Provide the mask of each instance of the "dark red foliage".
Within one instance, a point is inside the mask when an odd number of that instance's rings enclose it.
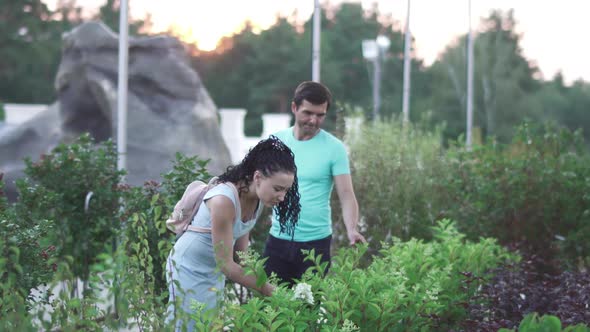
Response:
[[[500,328],[517,328],[523,317],[529,313],[536,312],[540,315],[550,314],[559,317],[564,327],[581,323],[590,324],[590,273],[583,271],[574,272],[568,271],[563,272],[556,270],[557,263],[532,255],[530,255],[517,264],[503,266],[493,271],[495,277],[483,287],[476,297],[472,298],[468,310],[468,318],[461,323],[460,331],[496,331]]]

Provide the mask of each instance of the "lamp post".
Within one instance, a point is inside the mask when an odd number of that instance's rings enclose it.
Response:
[[[466,147],[469,152],[472,148],[472,138],[473,116],[473,70],[474,72],[473,63],[473,38],[471,26],[471,0],[468,0],[468,20],[469,24],[468,37],[468,44],[467,67],[467,107],[466,111],[467,115],[466,120]]]
[[[319,0],[315,0],[314,3],[313,26],[312,63],[312,81],[320,82],[320,55],[321,21],[321,9],[320,5]]]
[[[117,111],[117,150],[118,154],[117,169],[122,170],[126,169],[127,155],[127,116],[128,72],[128,13],[128,0],[122,0],[120,4],[119,45],[118,52],[118,78]]]
[[[365,59],[373,63],[373,121],[377,121],[379,118],[381,102],[380,93],[381,88],[382,66],[385,53],[389,49],[391,42],[385,35],[380,35],[374,40],[363,40],[362,45],[362,52]]]
[[[410,0],[407,0],[407,11],[405,31],[404,54],[403,79],[403,94],[402,103],[403,123],[405,124],[409,122],[410,93],[411,77],[410,79],[411,63],[411,57],[410,52],[411,44],[410,17]]]

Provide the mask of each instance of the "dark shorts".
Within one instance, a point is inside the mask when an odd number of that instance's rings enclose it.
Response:
[[[330,253],[331,242],[332,236],[317,240],[305,242],[298,242],[279,239],[269,234],[265,247],[263,256],[268,258],[265,264],[265,271],[269,276],[273,271],[283,281],[287,282],[292,285],[295,283],[294,279],[299,279],[309,267],[314,266],[314,264],[311,260],[303,261],[306,256],[300,251],[315,249],[316,256],[322,254],[321,262],[329,262],[324,273],[327,273],[330,267],[330,262],[331,258]]]

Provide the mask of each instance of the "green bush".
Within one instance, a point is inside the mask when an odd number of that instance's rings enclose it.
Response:
[[[200,160],[198,156],[188,157],[177,153],[170,171],[162,175],[163,179],[161,184],[154,181],[147,181],[143,187],[132,187],[126,186],[123,191],[124,199],[124,212],[121,218],[121,222],[125,229],[125,241],[128,251],[133,251],[136,243],[145,239],[148,244],[149,256],[153,264],[152,269],[155,286],[155,293],[159,295],[167,290],[165,275],[165,262],[174,242],[175,235],[166,228],[165,221],[170,215],[175,204],[181,197],[189,183],[196,180],[208,182],[211,177],[206,168],[209,160]],[[139,234],[140,229],[133,226],[139,220],[145,222],[144,234]]]
[[[265,331],[354,331],[433,330],[450,328],[464,316],[464,302],[474,294],[485,279],[487,272],[510,256],[490,238],[476,243],[466,242],[450,221],[443,221],[433,231],[436,240],[430,243],[415,239],[405,242],[395,239],[392,245],[385,245],[369,267],[364,270],[360,267],[368,248],[364,245],[340,250],[327,277],[322,278],[312,270],[322,273],[326,268],[311,251],[308,258],[314,259],[315,265],[303,278],[308,290],[296,291],[280,286],[271,298],[254,297],[245,304],[228,303],[220,315],[202,314],[197,310],[193,316],[205,330],[222,330],[226,327],[234,330]],[[36,326],[48,330],[90,330],[136,328],[141,330],[168,331],[172,326],[164,326],[167,292],[159,294],[155,282],[154,261],[151,257],[147,234],[148,225],[161,221],[154,199],[151,203],[155,219],[148,219],[139,214],[134,214],[128,226],[136,229],[136,238],[125,238],[113,254],[99,254],[91,267],[86,296],[82,298],[72,297],[66,289],[49,302],[51,310],[38,312],[33,316],[22,306],[22,297],[5,297],[1,320],[4,327],[22,327],[26,331],[35,317],[40,321]],[[73,258],[66,258],[58,262],[54,282],[72,279]],[[247,273],[254,273],[262,283],[266,278],[260,260],[243,259]],[[12,279],[3,278],[0,289],[6,293],[13,279],[20,274],[17,268],[3,267]],[[114,298],[114,307],[107,305],[105,310],[96,306],[110,297]],[[99,293],[106,289],[107,298]],[[19,258],[11,258],[8,262],[16,262]],[[42,318],[48,312],[50,317]]]
[[[431,238],[430,229],[435,223],[442,205],[440,191],[435,180],[438,176],[444,176],[448,171],[444,161],[440,130],[430,132],[408,124],[405,128],[400,121],[393,120],[364,125],[359,133],[346,141],[350,149],[353,183],[357,199],[359,203],[363,230],[370,242],[375,245],[392,237],[398,237],[404,240],[414,237],[427,239]]]
[[[43,238],[39,241],[41,246],[55,248],[55,256],[60,257],[72,256],[74,260],[72,268],[74,275],[84,280],[88,279],[90,266],[94,261],[97,254],[105,250],[105,244],[112,244],[120,226],[116,219],[119,212],[119,203],[120,193],[117,187],[123,173],[116,168],[117,155],[112,142],[108,141],[98,148],[89,135],[84,135],[71,145],[60,144],[48,155],[44,155],[37,163],[26,158],[26,178],[17,180],[17,189],[19,193],[19,200],[15,206],[16,213],[14,224],[25,229],[42,228]],[[90,198],[87,210],[85,208],[86,202]],[[48,225],[41,225],[43,221],[48,221]],[[50,226],[51,230],[45,229]]]
[[[174,242],[174,235],[165,228],[165,220],[189,182],[199,179],[207,181],[210,176],[205,167],[208,162],[178,154],[171,171],[163,175],[162,185],[150,180],[141,188],[118,184],[122,173],[116,170],[116,153],[111,142],[97,148],[89,136],[83,136],[72,145],[61,145],[36,163],[27,160],[26,178],[18,181],[20,200],[11,207],[0,195],[0,228],[2,236],[0,246],[4,258],[0,260],[2,301],[0,309],[1,330],[26,330],[34,326],[49,330],[57,328],[64,330],[99,330],[103,327],[114,329],[121,327],[138,327],[143,330],[165,330],[163,319],[168,295],[164,272],[166,258]],[[37,299],[37,304],[26,301],[31,288],[47,283],[50,288],[65,282],[68,287],[58,294],[48,293],[44,299]],[[70,282],[79,278],[85,281],[83,297],[76,296]],[[97,305],[106,301],[104,290],[115,302],[104,310],[98,310]],[[94,191],[87,211],[84,206],[88,191]],[[48,305],[51,311],[40,309],[38,305]]]
[[[162,220],[161,207],[154,204],[158,201],[158,195],[155,195],[150,207],[146,212],[133,215],[128,222],[128,229],[133,229],[133,237],[126,236],[115,256],[116,265],[112,265],[105,270],[112,273],[112,278],[117,280],[117,286],[114,290],[116,301],[117,312],[121,317],[125,317],[134,324],[128,327],[137,326],[140,331],[164,331],[164,320],[168,297],[165,276],[165,270],[166,258],[172,246],[170,239],[170,234],[165,233],[165,226]],[[151,233],[154,229],[159,230],[160,240],[154,243],[154,239]]]
[[[10,222],[13,218],[13,210],[9,207],[2,190],[3,186],[2,178],[4,174],[0,173],[0,331],[34,331],[33,327],[31,323],[24,315],[28,308],[26,302],[29,290],[36,279],[46,279],[41,276],[26,278],[27,272],[21,263],[22,259],[22,253],[33,252],[30,258],[39,257],[38,252],[33,250],[26,242],[21,242],[27,237],[18,237],[19,233],[16,229],[15,225]],[[29,272],[34,271],[39,272],[38,266],[47,266],[47,264],[37,264],[28,262],[33,268],[28,269]]]
[[[264,331],[397,331],[446,330],[466,315],[464,304],[476,291],[487,276],[485,272],[512,257],[492,239],[483,239],[477,243],[466,242],[450,221],[444,220],[433,230],[436,240],[430,243],[415,239],[405,242],[395,239],[392,245],[385,245],[367,269],[360,268],[362,261],[366,259],[367,245],[341,249],[334,258],[329,274],[324,278],[320,277],[325,268],[311,251],[308,258],[314,260],[315,264],[304,276],[301,291],[279,287],[272,297],[255,297],[244,305],[230,304],[225,307],[220,317],[196,312],[192,317],[213,330],[221,330],[224,326],[233,330]],[[259,277],[264,273],[259,264],[244,268]],[[320,274],[312,274],[313,269]]]
[[[549,256],[559,247],[570,259],[590,256],[590,243],[581,240],[590,237],[590,181],[590,156],[586,150],[580,132],[572,132],[549,125],[539,126],[525,124],[519,128],[512,144],[508,146],[501,146],[492,142],[476,147],[470,152],[461,147],[451,149],[448,155],[451,172],[439,178],[441,188],[448,188],[440,192],[450,196],[444,199],[450,203],[444,211],[445,215],[458,221],[459,228],[473,238],[480,236],[494,236],[504,243],[526,241],[535,252]]]
[[[270,298],[254,297],[242,305],[235,296],[227,296],[235,302],[225,307],[220,316],[194,314],[209,329],[337,331],[372,330],[438,330],[451,328],[465,316],[466,303],[486,279],[488,271],[510,256],[492,240],[479,237],[494,235],[507,242],[525,236],[542,236],[551,242],[557,233],[566,237],[560,248],[583,256],[587,243],[572,239],[585,239],[582,231],[588,215],[588,184],[587,153],[576,148],[577,133],[542,131],[526,126],[521,129],[522,138],[509,147],[501,149],[491,144],[468,152],[456,147],[445,157],[437,134],[387,121],[366,127],[350,146],[353,157],[353,177],[370,245],[338,250],[328,277],[322,278],[308,272],[301,281],[310,286],[313,304],[298,300],[293,290],[282,287]],[[164,221],[189,182],[196,179],[209,180],[205,161],[178,155],[172,170],[163,176],[162,185],[150,180],[142,189],[117,185],[120,174],[115,168],[116,155],[111,146],[93,148],[88,137],[83,137],[75,145],[60,147],[37,163],[28,162],[29,179],[18,182],[22,199],[12,208],[0,196],[0,220],[1,280],[0,330],[30,330],[33,320],[42,316],[28,313],[26,295],[35,283],[73,278],[88,270],[87,289],[82,299],[63,293],[48,303],[54,311],[38,325],[47,330],[58,327],[64,330],[89,330],[137,327],[143,330],[168,330],[170,326],[163,326],[167,297],[164,269],[165,259],[173,243],[174,235],[166,231]],[[65,231],[79,231],[84,226],[97,227],[96,236],[83,243],[72,243]],[[447,219],[432,227],[441,216],[457,216],[459,227],[479,242],[468,242]],[[99,311],[96,305],[104,300],[97,293],[102,287],[113,297],[115,306]],[[87,214],[80,207],[89,189],[81,187],[88,185],[95,190],[90,206],[98,215]],[[515,211],[529,211],[518,225],[509,223],[506,216]],[[121,229],[118,248],[113,253],[111,244],[116,234],[99,232],[106,224],[111,232]],[[91,248],[95,251],[87,255],[86,270],[80,270],[78,252]],[[244,268],[263,279],[260,260]],[[324,269],[312,252],[309,257],[316,262],[315,270],[321,275]],[[379,251],[375,251],[380,240],[387,240]],[[65,245],[81,246],[68,252]],[[543,213],[553,213],[549,218],[541,219]],[[434,240],[427,243],[410,237]],[[554,233],[546,234],[548,227],[554,227]],[[398,145],[386,143],[395,138]],[[514,226],[516,230],[499,229]]]
[[[308,256],[317,264],[303,277],[301,291],[280,286],[272,297],[254,297],[245,304],[227,303],[220,315],[196,311],[192,316],[203,330],[220,331],[224,329],[256,331],[357,331],[442,330],[452,328],[465,314],[464,303],[485,280],[486,272],[511,257],[491,239],[483,239],[477,243],[466,242],[450,221],[442,221],[433,231],[436,240],[430,243],[415,239],[405,242],[395,239],[392,245],[384,245],[379,255],[367,269],[360,268],[368,249],[366,245],[343,249],[334,257],[334,265],[325,279],[312,271],[321,273],[326,268],[311,251]],[[50,318],[41,321],[41,326],[46,330],[58,328],[62,330],[92,330],[126,328],[166,331],[172,327],[163,325],[166,307],[166,294],[157,295],[153,275],[153,265],[146,238],[146,225],[155,222],[135,215],[131,226],[137,229],[138,238],[125,240],[113,255],[101,254],[92,267],[88,295],[82,299],[70,298],[66,291],[51,302],[52,310]],[[97,295],[101,288],[108,290],[108,294],[114,296],[117,315],[112,315],[110,310],[100,310],[95,306],[103,301]],[[266,279],[261,260],[243,259],[247,273],[256,274],[261,283]],[[59,264],[56,279],[62,279],[70,275],[71,259]],[[30,326],[31,317],[20,308],[14,321],[23,322],[20,326]]]
[[[22,279],[25,277],[25,270],[20,262],[22,251],[30,248],[21,247],[17,239],[10,230],[10,225],[5,215],[5,210],[0,210],[0,312],[0,331],[34,331],[32,324],[25,314],[28,309],[26,302],[30,285]]]

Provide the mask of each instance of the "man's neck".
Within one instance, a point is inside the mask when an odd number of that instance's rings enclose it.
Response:
[[[310,140],[316,136],[322,130],[320,129],[319,129],[314,133],[310,135],[306,135],[296,126],[294,126],[293,129],[293,135],[296,140],[301,141],[305,141]]]

